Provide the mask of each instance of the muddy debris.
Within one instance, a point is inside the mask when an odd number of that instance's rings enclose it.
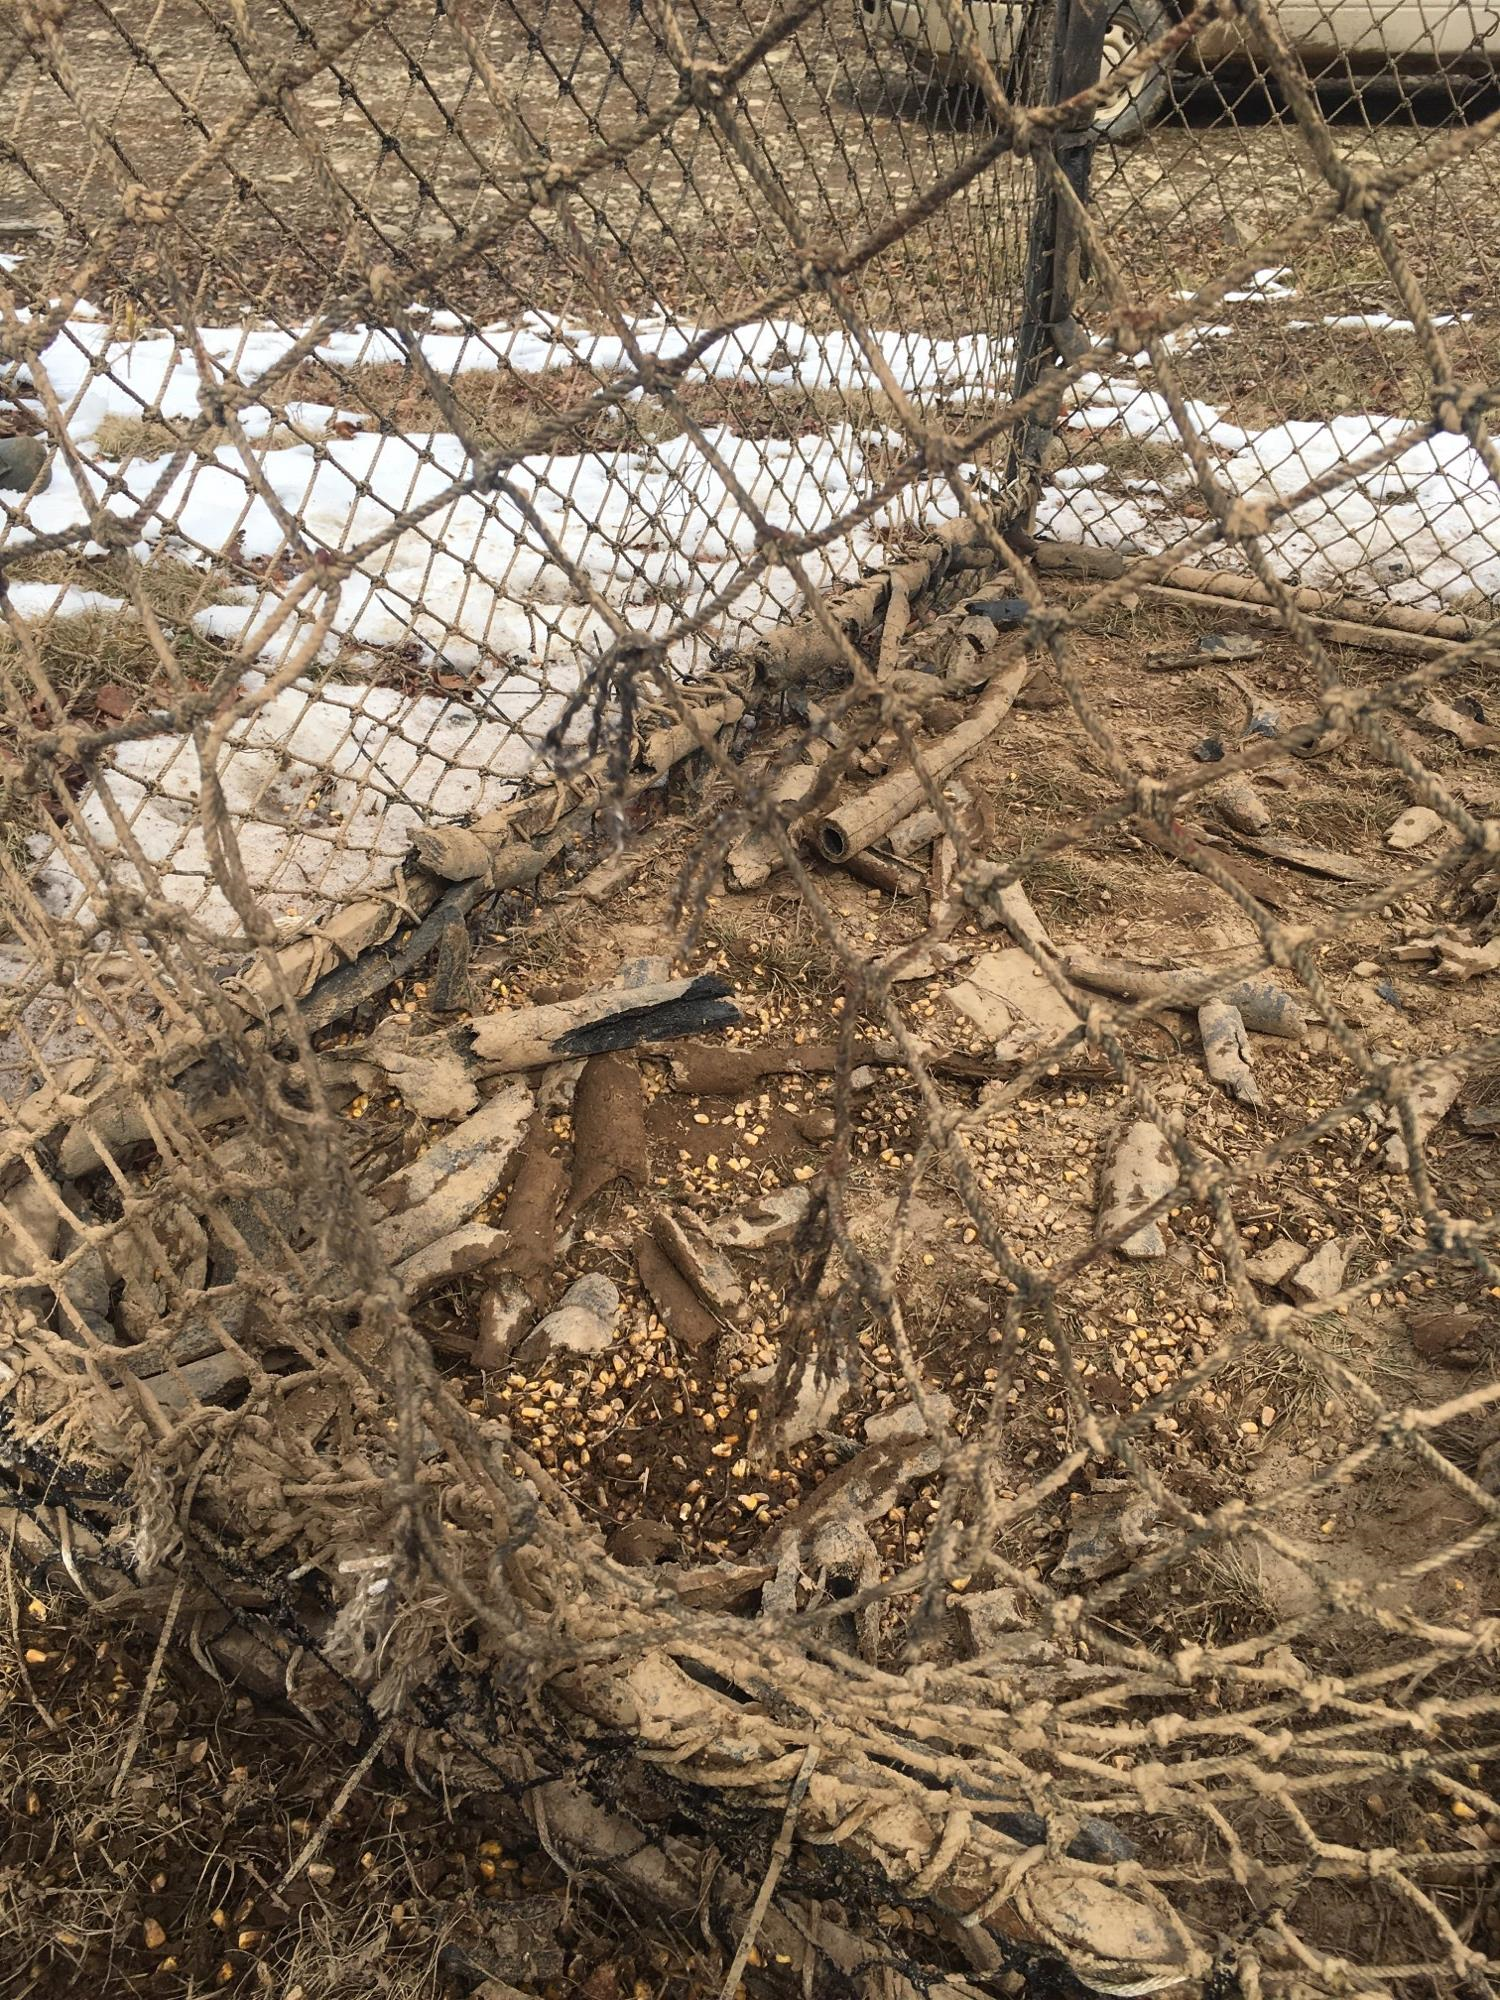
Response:
[[[523,1328],[534,1312],[533,1302],[519,1280],[502,1275],[481,1297],[477,1311],[476,1334],[471,1356],[473,1366],[484,1373],[506,1366]]]
[[[540,1108],[532,1118],[505,1206],[502,1229],[503,1240],[494,1267],[517,1278],[537,1305],[543,1301],[557,1259],[558,1216],[567,1182],[567,1171],[556,1149],[551,1117]]]
[[[1099,1228],[1102,1234],[1114,1234],[1177,1187],[1178,1169],[1168,1140],[1150,1120],[1137,1119],[1120,1134],[1103,1175]],[[1152,1220],[1130,1232],[1118,1245],[1119,1254],[1135,1261],[1166,1257],[1167,1241],[1160,1220]]]
[[[661,1210],[654,1219],[653,1230],[658,1244],[709,1310],[726,1322],[742,1316],[745,1305],[745,1292],[738,1275],[699,1217],[686,1210]]]
[[[620,1180],[639,1190],[649,1180],[650,1152],[646,1127],[644,1086],[637,1061],[620,1051],[591,1057],[584,1066],[573,1101],[573,1157],[571,1182],[562,1217],[564,1222],[583,1211],[599,1192]]]
[[[478,1107],[480,1087],[472,1065],[446,1035],[431,1037],[419,1045],[410,1041],[400,1025],[388,1020],[367,1041],[361,1053],[380,1068],[410,1111],[427,1120],[446,1121],[465,1118]]]
[[[639,1277],[667,1330],[691,1350],[702,1349],[717,1339],[721,1330],[720,1322],[704,1304],[691,1285],[653,1236],[645,1235],[638,1240],[635,1249],[635,1260]]]
[[[1063,956],[1063,968],[1076,983],[1132,1001],[1158,1002],[1173,1007],[1201,1006],[1203,990],[1213,988],[1214,974],[1202,968],[1154,968],[1105,959],[1094,953],[1074,949]],[[1307,1025],[1300,1005],[1270,974],[1257,973],[1236,981],[1212,996],[1237,1009],[1246,1028],[1253,1032],[1300,1040]]]
[[[764,1077],[777,1074],[831,1074],[835,1067],[836,1055],[832,1048],[815,1044],[802,1045],[769,1043],[752,1047],[689,1043],[671,1052],[669,1075],[674,1091],[692,1095],[741,1097],[756,1086]]]
[[[1406,1330],[1414,1350],[1423,1359],[1451,1366],[1466,1366],[1478,1359],[1478,1342],[1486,1330],[1486,1320],[1480,1315],[1456,1310],[1415,1315],[1406,1319]]]
[[[1264,1105],[1264,1098],[1250,1065],[1251,1049],[1243,1018],[1238,1009],[1220,1000],[1210,1000],[1198,1009],[1198,1023],[1208,1075],[1239,1102],[1255,1109]]]
[[[982,954],[974,960],[965,978],[947,989],[944,1000],[975,1025],[992,1044],[996,1060],[1021,1059],[1049,1047],[1080,1028],[1079,1016],[1053,985],[1042,968],[1020,946]]]

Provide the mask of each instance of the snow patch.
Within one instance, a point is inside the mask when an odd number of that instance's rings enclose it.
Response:
[[[5,598],[11,611],[25,621],[39,623],[91,613],[112,614],[126,611],[131,608],[120,598],[70,585],[22,582],[10,584]]]

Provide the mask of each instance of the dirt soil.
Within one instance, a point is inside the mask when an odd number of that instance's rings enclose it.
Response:
[[[956,1434],[999,1455],[1002,1498],[1046,1488],[1090,1407],[1104,1424],[1150,1405],[1133,1466],[1100,1454],[1007,1530],[996,1555],[1056,1589],[1102,1533],[1105,1581],[1122,1480],[1149,1475],[1198,1513],[1250,1499],[1274,1534],[1398,1611],[1464,1631],[1500,1611],[1500,1572],[1477,1513],[1448,1482],[1378,1441],[1381,1409],[1438,1409],[1494,1378],[1500,1335],[1495,1293],[1450,1260],[1415,1278],[1381,1275],[1426,1245],[1409,1178],[1384,1161],[1385,1133],[1338,1109],[1357,1082],[1325,1025],[1294,1041],[1251,1037],[1263,1107],[1241,1107],[1206,1078],[1189,1018],[1169,1013],[1124,1032],[1131,1057],[1203,1148],[1232,1166],[1283,1140],[1285,1160],[1248,1172],[1233,1201],[1245,1251],[1338,1244],[1364,1297],[1310,1323],[1308,1352],[1232,1345],[1242,1324],[1207,1212],[1188,1200],[1166,1222],[1167,1255],[1133,1263],[1095,1244],[1101,1178],[1128,1107],[1109,1070],[1067,1066],[1025,1088],[947,991],[1011,949],[1005,933],[958,921],[942,971],[897,988],[909,1027],[971,1072],[935,1080],[1011,1274],[980,1243],[952,1163],[931,1159],[907,1201],[907,1246],[891,1276],[921,1381],[950,1400]],[[638,1257],[663,1209],[712,1221],[786,1189],[821,1193],[834,1165],[833,1080],[817,1070],[852,999],[791,877],[710,894],[692,939],[672,929],[677,886],[723,799],[691,775],[638,812],[627,879],[590,898],[491,912],[470,964],[467,1003],[481,1015],[590,988],[652,952],[731,983],[742,1017],[711,1049],[786,1048],[812,1073],[776,1072],[729,1092],[682,1087],[680,1044],[624,1056],[643,1093],[646,1169],[584,1203],[535,1297],[539,1315],[586,1273],[610,1278],[623,1304],[602,1352],[472,1366],[484,1281],[463,1280],[421,1307],[419,1321],[474,1412],[502,1418],[627,1563],[761,1562],[806,1504],[912,1396],[888,1332],[857,1318],[796,1328],[788,1315],[814,1264],[809,1237],[730,1254],[745,1298],[689,1334],[642,1285]],[[12,1817],[0,1882],[28,1967],[17,1993],[60,1994],[85,1977],[113,1992],[468,1993],[485,1969],[546,1998],[704,1992],[701,1970],[658,1938],[622,1968],[541,1855],[495,1847],[483,1823],[379,1770],[358,1786],[290,1892],[276,1886],[328,1809],[351,1753],[319,1743],[316,1720],[283,1703],[278,1722],[174,1661],[116,1789],[143,1683],[143,1655],[22,1589],[8,1703]],[[1036,857],[1025,880],[1057,945],[1137,961],[1215,965],[1253,944],[1252,925],[1230,896],[1127,831],[1076,829],[1114,784],[1077,720],[1041,683],[960,776],[981,855]],[[1144,674],[1142,661],[1180,656],[1222,625],[1141,606],[1084,624],[1072,646],[1072,668],[1127,753],[1148,776],[1180,776],[1195,745],[1238,741],[1249,703],[1293,719],[1315,694],[1304,659],[1274,635],[1254,659]],[[1325,929],[1320,968],[1345,1020],[1393,1056],[1472,1050],[1493,1020],[1492,978],[1447,985],[1393,950],[1443,917],[1431,887],[1352,915],[1363,888],[1277,864],[1228,842],[1219,849],[1286,919]],[[1258,1637],[1318,1606],[1306,1569],[1265,1542],[1210,1550],[1111,1604],[1113,1627],[1158,1651]],[[1277,758],[1257,778],[1278,830],[1391,877],[1385,831],[1410,802],[1400,782],[1349,743],[1313,758]],[[853,1235],[877,1261],[888,1252],[900,1189],[928,1129],[909,1074],[877,1060],[862,1074],[842,1194]],[[1427,1145],[1436,1198],[1454,1214],[1494,1219],[1497,1074],[1479,1069]],[[927,897],[892,897],[812,862],[817,892],[873,961],[925,932]],[[435,1131],[397,1096],[364,1096],[348,1110],[373,1176],[424,1149]],[[940,1500],[936,1482],[917,1478],[870,1527],[883,1575],[920,1559]],[[1393,1780],[1377,1798],[1382,1840],[1404,1849],[1450,1836],[1445,1804],[1419,1783]],[[1056,1279],[1081,1403],[1053,1343],[1029,1316],[1006,1344],[1001,1325],[1021,1269]],[[1480,811],[1498,803],[1486,764],[1415,721],[1392,725]],[[790,1447],[772,1429],[771,1369],[795,1337],[814,1360],[792,1386],[820,1407]],[[1429,1433],[1455,1467],[1480,1478],[1500,1432],[1483,1411]],[[1365,1906],[1340,1894],[1292,1912],[1323,1941],[1354,1949]],[[950,1581],[939,1652],[964,1656],[967,1600],[991,1587],[982,1567]],[[545,1971],[508,1957],[513,1897],[547,1936]],[[382,1003],[419,1033],[444,1027],[418,977]],[[1344,1635],[1303,1633],[1304,1656],[1334,1672],[1352,1665]],[[1327,1836],[1370,1837],[1335,1793],[1319,1823]],[[549,1139],[565,1181],[577,1164],[572,1119],[558,1116]],[[738,746],[751,767],[782,737],[774,716]],[[1227,832],[1210,795],[1184,817],[1210,837]],[[878,1056],[885,1024],[858,1018],[853,1033]],[[1173,1384],[1218,1353],[1190,1394],[1172,1401]],[[1372,664],[1353,650],[1337,661],[1352,683]],[[357,1045],[374,1015],[324,1040]],[[1349,1392],[1346,1367],[1374,1391],[1374,1405]]]
[[[109,2000],[132,1996],[272,1995],[288,2000],[460,2000],[490,1979],[573,2000],[625,2000],[636,1992],[683,2000],[701,1993],[691,1944],[662,1930],[624,1955],[579,1903],[566,1877],[536,1845],[505,1837],[483,1810],[414,1789],[401,1769],[376,1766],[350,1789],[346,1777],[357,1756],[313,1714],[285,1703],[269,1722],[264,1702],[212,1683],[176,1648],[159,1676],[151,1671],[151,1647],[107,1618],[79,1617],[76,1600],[33,1598],[22,1589],[0,1664],[0,1770],[6,1821],[0,1837],[0,1932],[6,1940],[5,1993],[54,2000],[88,1989]]]
[[[625,1295],[624,1337],[592,1364],[473,1381],[473,1407],[503,1414],[608,1531],[638,1517],[672,1526],[681,1560],[750,1555],[857,1441],[871,1412],[909,1398],[896,1357],[872,1327],[854,1329],[855,1390],[819,1434],[763,1463],[765,1385],[800,1262],[795,1243],[742,1258],[747,1304],[713,1349],[684,1350],[641,1294],[633,1252],[661,1203],[713,1219],[772,1189],[820,1184],[830,1164],[831,1077],[774,1074],[726,1097],[674,1090],[670,1047],[640,1057],[651,1143],[649,1182],[603,1191],[583,1213],[552,1295],[585,1270],[605,1272]],[[944,1079],[936,1087],[954,1110],[986,1105],[963,1144],[1010,1256],[1061,1278],[1087,1392],[1109,1409],[1144,1405],[1230,1332],[1237,1314],[1207,1216],[1188,1203],[1173,1216],[1165,1261],[1131,1265],[1093,1250],[1101,1169],[1127,1107],[1114,1079],[1061,1074],[1027,1091],[1006,1090],[1002,1063],[993,1085]],[[1407,1057],[1457,1052],[1482,1037],[1494,1001],[1486,981],[1438,984],[1427,963],[1392,960],[1391,946],[1431,931],[1438,905],[1417,896],[1379,914],[1341,916],[1361,891],[1229,848],[1224,850],[1289,920],[1328,927],[1320,968],[1346,1019],[1376,1047]],[[1130,834],[1108,832],[1043,853],[1026,880],[1038,912],[1061,947],[1150,963],[1224,964],[1256,944],[1252,925],[1225,893]],[[1190,647],[1214,622],[1139,609],[1077,639],[1077,670],[1126,751],[1149,776],[1180,775],[1193,744],[1238,738],[1249,692],[1290,719],[1313,694],[1305,662],[1280,638],[1229,677],[1210,668],[1154,675],[1140,701],[1142,653]],[[1327,1464],[1352,1449],[1365,1419],[1302,1361],[1250,1353],[1159,1421],[1151,1451],[1169,1485],[1180,1472],[1200,1507],[1264,1485],[1281,1456]],[[1383,1137],[1356,1115],[1293,1150],[1290,1170],[1252,1174],[1236,1210],[1248,1253],[1280,1240],[1348,1249],[1347,1284],[1381,1272],[1423,1241],[1408,1179],[1382,1160]],[[921,1222],[895,1275],[908,1337],[931,1382],[954,1400],[960,1432],[980,1421],[998,1378],[1000,1324],[1011,1285],[981,1244],[946,1165],[921,1180]],[[837,971],[786,876],[759,892],[713,895],[681,970],[723,973],[746,1017],[727,1044],[829,1050],[845,1004]],[[1389,1403],[1433,1406],[1492,1373],[1500,1341],[1494,1302],[1478,1278],[1451,1273],[1384,1288],[1322,1324],[1329,1356],[1351,1360]],[[1234,1164],[1335,1110],[1358,1084],[1326,1028],[1293,1043],[1255,1036],[1253,1060],[1267,1103],[1251,1112],[1207,1080],[1189,1023],[1170,1015],[1129,1037],[1152,1087],[1215,1156]],[[669,947],[671,898],[712,802],[688,820],[669,815],[653,832],[654,856],[616,898],[548,925],[533,946],[523,925],[476,956],[479,1003],[512,1006],[534,995],[601,982],[624,957]],[[983,851],[1014,854],[1064,839],[1111,782],[1068,708],[1019,709],[962,777],[1000,827]],[[1315,759],[1281,759],[1260,780],[1279,831],[1393,873],[1384,833],[1408,803],[1402,782],[1347,746]],[[905,1070],[876,1066],[859,1096],[846,1198],[854,1231],[880,1244],[925,1124]],[[1404,1530],[1435,1502],[1422,1479],[1377,1472],[1321,1513],[1316,1532],[1347,1562],[1380,1576]],[[1002,1448],[1020,1483],[1041,1476],[1077,1439],[1047,1341],[1023,1336]],[[964,922],[951,935],[960,962],[898,988],[907,1022],[931,1044],[984,1060],[992,1046],[944,995],[1010,939]],[[1492,1137],[1468,1133],[1455,1113],[1435,1133],[1428,1156],[1439,1198],[1456,1212],[1490,1220],[1499,1188]],[[883,957],[922,932],[919,908],[826,870],[817,879],[847,938]],[[1494,1599],[1493,1555],[1483,1552],[1417,1586],[1424,1611],[1463,1619]],[[1399,724],[1408,741],[1481,805],[1495,781],[1430,731]],[[1474,1339],[1433,1360],[1412,1345],[1414,1316],[1442,1308],[1473,1314]],[[937,1489],[923,1486],[885,1527],[892,1562],[919,1555]],[[1029,1527],[1024,1558],[1045,1573],[1067,1539],[1067,1500]],[[1141,1608],[1156,1644],[1194,1622],[1203,1600],[1185,1584],[1184,1601]],[[1350,651],[1340,662],[1354,680],[1371,662]],[[443,1309],[461,1323],[469,1309],[461,1294]],[[1470,1466],[1482,1440],[1454,1446]],[[1493,1087],[1471,1075],[1466,1102]],[[1191,821],[1213,830],[1211,804]]]

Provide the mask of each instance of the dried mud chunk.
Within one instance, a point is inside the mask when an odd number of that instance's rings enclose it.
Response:
[[[625,1180],[638,1189],[649,1179],[649,1147],[646,1127],[644,1090],[638,1064],[625,1054],[615,1052],[589,1058],[577,1086],[573,1108],[574,1133],[572,1178],[563,1217],[565,1221],[578,1214],[597,1194],[616,1180]]]
[[[653,1238],[642,1237],[636,1247],[636,1262],[641,1281],[670,1333],[691,1349],[700,1348],[716,1338],[720,1330],[719,1322],[701,1302],[692,1288]]]
[[[1178,1180],[1176,1164],[1166,1138],[1152,1122],[1141,1118],[1128,1127],[1121,1136],[1104,1172],[1100,1221],[1101,1233],[1112,1234],[1173,1190]],[[1136,1261],[1166,1256],[1166,1240],[1159,1221],[1152,1221],[1129,1235],[1119,1244],[1121,1254]]]

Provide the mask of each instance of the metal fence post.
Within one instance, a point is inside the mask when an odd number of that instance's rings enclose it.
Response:
[[[1092,120],[1077,128],[1054,132],[1038,163],[1038,184],[1030,227],[1013,391],[1018,400],[1034,389],[1055,358],[1069,359],[1082,341],[1074,319],[1074,303],[1081,274],[1081,249],[1076,228],[1060,203],[1057,188],[1044,163],[1048,151],[1082,202],[1087,200],[1097,133]],[[1043,102],[1058,104],[1095,82],[1099,76],[1106,20],[1106,0],[1053,0],[1053,6],[1037,8],[1038,46],[1022,51],[1022,93],[1029,98],[1024,71],[1039,72],[1046,63],[1047,79]],[[1029,524],[1039,493],[1043,460],[1052,433],[1049,425],[1026,419],[1014,433],[1006,479],[1012,490],[1026,496],[1015,518]]]

